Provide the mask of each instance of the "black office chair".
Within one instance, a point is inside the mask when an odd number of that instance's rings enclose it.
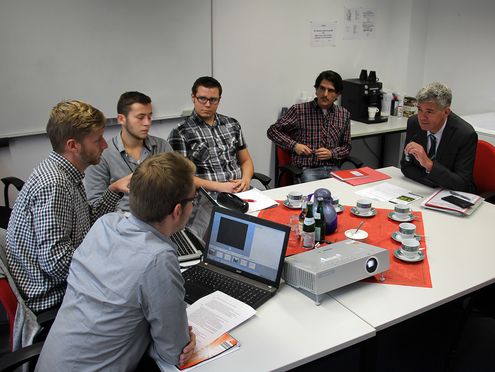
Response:
[[[276,180],[275,187],[281,187],[289,185],[296,183],[302,174],[302,169],[301,169],[290,164],[290,153],[286,150],[279,147],[275,145],[275,170]],[[361,168],[364,164],[361,160],[355,157],[349,156],[345,158],[338,161],[337,165],[340,169],[345,163],[351,163],[354,168]]]
[[[30,363],[29,367],[29,371],[33,371],[37,361],[42,349],[44,342],[39,342],[34,344],[30,345],[13,352],[10,352],[0,357],[0,372],[8,372],[13,371],[22,366],[26,363]]]
[[[9,220],[12,210],[10,206],[9,199],[9,186],[12,185],[19,191],[21,190],[25,182],[16,177],[6,177],[1,179],[4,184],[4,206],[0,206],[0,228],[8,229],[7,228]]]
[[[269,177],[261,173],[255,172],[254,171],[253,177],[252,179],[260,182],[266,190],[270,189],[270,187],[269,185],[272,179]]]

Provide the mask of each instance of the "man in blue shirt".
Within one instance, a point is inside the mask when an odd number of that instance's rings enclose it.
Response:
[[[95,223],[74,255],[69,272],[67,289],[59,312],[46,340],[37,365],[37,371],[76,371],[99,370],[134,371],[140,359],[146,351],[161,367],[185,363],[195,349],[195,336],[188,327],[183,281],[177,255],[177,248],[168,236],[185,227],[191,213],[196,192],[193,181],[194,165],[180,154],[170,152],[151,156],[136,169],[131,179],[129,196],[131,216],[118,213],[106,214]]]

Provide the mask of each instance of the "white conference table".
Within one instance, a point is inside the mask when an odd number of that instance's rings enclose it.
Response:
[[[363,282],[358,282],[331,292],[323,299],[320,306],[316,306],[313,300],[288,285],[283,284],[275,296],[259,308],[256,316],[232,331],[232,335],[241,341],[241,349],[197,368],[202,371],[234,370],[239,371],[266,371],[291,369],[376,336],[376,332],[410,318],[495,282],[495,230],[491,226],[495,212],[495,206],[484,202],[472,216],[460,217],[419,207],[422,199],[412,204],[412,210],[422,212],[432,284],[432,288],[424,288]],[[378,184],[374,183],[354,187],[334,179],[329,179],[264,191],[266,195],[274,199],[284,199],[289,191],[296,190],[308,194],[320,187],[326,187],[345,205],[354,205],[357,199],[362,198],[355,191]],[[384,181],[407,189],[412,192],[426,197],[435,190],[404,178],[398,168],[388,167],[380,170],[393,177]],[[373,201],[375,207],[393,209],[393,204]]]
[[[470,217],[461,217],[420,207],[422,199],[412,204],[412,209],[422,213],[427,245],[427,252],[432,283],[432,288],[427,288],[359,282],[331,292],[330,296],[364,320],[378,331],[481,288],[495,282],[495,229],[493,225],[495,213],[495,205],[484,202]],[[296,189],[305,193],[312,193],[317,187],[326,187],[339,197],[341,204],[354,205],[357,199],[362,198],[355,191],[375,185],[374,183],[354,187],[333,178],[284,188],[270,190],[265,193],[275,199],[284,198],[288,191]],[[381,170],[393,177],[384,181],[404,188],[416,194],[428,196],[435,190],[405,178],[397,167],[389,167]],[[392,203],[374,201],[372,205],[376,207],[393,209]]]
[[[329,296],[319,307],[315,305],[314,301],[291,287],[282,283],[281,287],[274,297],[260,307],[255,316],[229,333],[240,341],[241,345],[240,349],[230,354],[209,362],[198,368],[199,371],[284,371],[304,364],[358,343],[374,336],[376,331],[372,327]]]

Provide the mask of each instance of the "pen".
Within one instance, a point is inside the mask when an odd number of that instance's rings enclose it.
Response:
[[[459,193],[454,191],[450,191],[450,194],[458,197],[470,202],[471,201],[470,198],[467,197]]]
[[[255,202],[255,200],[253,199],[241,199],[245,202]]]

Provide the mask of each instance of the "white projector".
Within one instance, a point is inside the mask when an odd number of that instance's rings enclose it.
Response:
[[[314,295],[316,305],[320,305],[320,295],[371,276],[387,271],[391,265],[388,250],[364,243],[351,240],[346,240],[306,252],[288,257],[285,260],[283,277],[286,283],[305,292],[310,295]]]

